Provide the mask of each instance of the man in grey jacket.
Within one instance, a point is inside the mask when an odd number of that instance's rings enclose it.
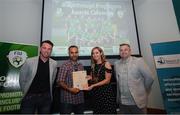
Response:
[[[55,78],[57,65],[57,62],[50,58],[51,52],[52,52],[53,44],[51,41],[47,40],[41,43],[40,51],[40,55],[36,57],[34,57],[27,59],[23,66],[21,67],[19,79],[20,87],[23,93],[23,98],[21,102],[21,113],[25,114],[40,113],[50,113],[51,104],[52,100],[52,89]]]
[[[120,47],[120,53],[121,59],[115,62],[114,66],[117,83],[117,103],[118,103],[120,108],[120,112],[124,114],[140,114],[147,113],[147,100],[149,92],[150,92],[151,86],[153,82],[153,75],[148,67],[145,63],[143,59],[131,56],[131,49],[129,44],[121,44]]]

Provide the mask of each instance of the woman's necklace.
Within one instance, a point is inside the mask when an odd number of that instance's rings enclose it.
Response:
[[[100,72],[102,68],[102,67],[104,64],[103,62],[97,72],[96,77],[99,77],[100,76]]]
[[[100,66],[98,70],[97,69],[97,74],[95,74],[95,70],[93,70],[93,82],[95,83],[99,82],[100,72],[104,64],[104,61]],[[98,64],[97,63],[97,65],[98,65]],[[94,69],[95,69],[95,68],[94,67]]]

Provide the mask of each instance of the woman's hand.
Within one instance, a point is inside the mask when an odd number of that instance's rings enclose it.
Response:
[[[84,90],[88,91],[92,90],[94,86],[92,84],[91,86],[84,88]]]
[[[88,75],[86,77],[87,80],[92,80],[92,76]]]

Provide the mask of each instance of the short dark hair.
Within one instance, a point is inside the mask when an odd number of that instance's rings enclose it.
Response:
[[[47,43],[53,47],[55,45],[49,40],[45,40],[43,41],[42,41],[40,46],[42,46],[43,43]]]
[[[78,46],[74,45],[70,45],[72,46],[69,46],[68,50],[69,52],[71,48],[77,48],[78,50]]]
[[[120,48],[122,46],[128,46],[130,49],[130,45],[126,43],[124,43],[120,44]]]

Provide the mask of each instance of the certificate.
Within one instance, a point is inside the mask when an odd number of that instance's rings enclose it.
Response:
[[[85,71],[77,71],[73,72],[73,76],[72,74],[73,78],[73,87],[75,88],[79,88],[80,90],[84,90],[83,89],[88,87],[88,82],[86,78],[87,76],[87,72]]]

